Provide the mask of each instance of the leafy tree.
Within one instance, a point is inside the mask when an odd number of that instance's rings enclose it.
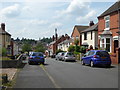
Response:
[[[86,47],[85,46],[81,46],[80,48],[80,52],[83,53],[87,52],[86,51]]]
[[[74,52],[75,50],[75,46],[71,45],[70,45],[68,49],[69,52]]]
[[[30,53],[28,52],[32,50],[32,49],[31,45],[27,43],[26,43],[22,46],[22,50],[23,52],[27,52]]]
[[[46,49],[44,45],[42,43],[38,43],[35,48],[35,52],[43,52],[44,53]]]
[[[79,40],[77,38],[74,42],[75,45],[77,46],[79,44]]]
[[[75,46],[75,52],[80,52],[80,46]]]

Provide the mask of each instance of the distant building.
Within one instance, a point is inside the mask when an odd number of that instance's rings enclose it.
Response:
[[[70,38],[71,39],[67,39],[58,44],[58,49],[65,51],[68,51],[69,46],[72,45],[73,40]]]
[[[82,38],[81,31],[82,31],[88,28],[90,26],[87,26],[75,25],[72,33],[71,38],[73,39],[73,43],[71,44],[75,45],[74,42],[77,38],[79,40],[79,44],[77,45],[81,46],[82,44]]]
[[[11,33],[10,35],[7,31],[6,33],[5,27],[5,23],[1,23],[0,32],[0,39],[1,37],[0,42],[0,47],[2,48],[6,48],[7,50],[7,54],[10,55],[11,55]]]
[[[50,56],[54,54],[56,54],[56,52],[58,49],[58,44],[64,41],[65,40],[69,39],[70,37],[66,34],[59,37],[58,38],[57,29],[55,29],[55,37],[54,34],[52,40],[53,40],[48,46],[48,51]]]

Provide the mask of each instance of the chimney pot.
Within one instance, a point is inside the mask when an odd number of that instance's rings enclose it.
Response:
[[[90,21],[89,26],[93,26],[94,24],[94,22],[92,21]]]
[[[1,23],[1,26],[2,30],[6,31],[5,30],[5,23]]]

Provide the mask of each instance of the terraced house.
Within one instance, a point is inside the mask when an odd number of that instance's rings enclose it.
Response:
[[[118,1],[109,8],[98,17],[98,44],[100,49],[104,49],[108,51],[109,52],[110,52],[113,64],[114,63],[118,63],[120,62],[120,58],[118,57],[120,57],[120,53],[117,52],[119,51],[118,46],[120,49],[119,44],[120,41],[118,32],[120,29],[120,1]]]
[[[0,48],[6,48],[7,50],[7,54],[11,54],[11,34],[9,34],[9,33],[5,31],[5,23],[3,23],[1,24],[0,33],[0,41],[1,39],[0,44]]]

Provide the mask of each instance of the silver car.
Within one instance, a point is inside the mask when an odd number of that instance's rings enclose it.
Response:
[[[63,60],[63,57],[65,52],[61,52],[56,55],[56,60]]]
[[[66,61],[75,61],[76,59],[75,55],[71,52],[66,52],[63,57],[63,60]]]

